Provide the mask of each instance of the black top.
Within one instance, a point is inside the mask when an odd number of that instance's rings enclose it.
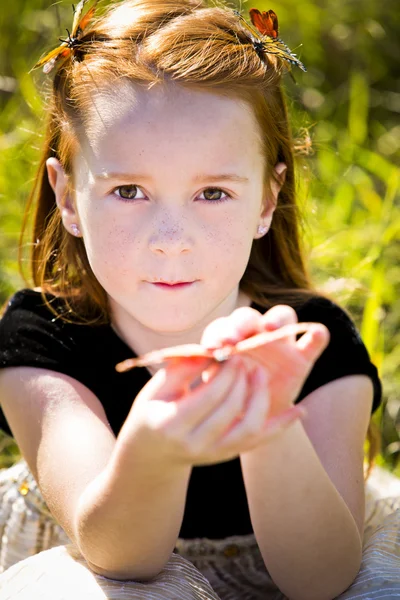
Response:
[[[23,289],[13,295],[0,321],[0,368],[12,366],[27,366],[44,368],[64,373],[76,379],[88,387],[98,398],[103,406],[113,432],[117,436],[138,393],[151,377],[146,368],[137,368],[120,374],[114,369],[117,363],[134,356],[132,349],[119,337],[110,325],[91,326],[79,324],[68,324],[55,317],[43,303],[40,293],[30,289]],[[189,484],[183,521],[179,536],[183,538],[205,537],[212,538],[223,538],[233,535],[245,535],[253,532],[251,524],[239,458],[214,465],[193,468]],[[320,386],[338,378],[353,374],[365,374],[371,378],[374,388],[373,413],[381,403],[381,384],[375,367],[371,362],[367,351],[352,321],[342,309],[328,299],[313,297],[296,310],[298,320],[320,322],[327,326],[331,335],[329,344],[315,364],[298,397],[296,403]],[[8,434],[13,435],[0,408],[0,428]],[[266,309],[253,303],[252,307],[264,313]],[[63,300],[56,298],[55,303]]]

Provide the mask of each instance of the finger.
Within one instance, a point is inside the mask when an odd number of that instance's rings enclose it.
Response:
[[[220,369],[220,365],[212,359],[203,357],[197,357],[188,359],[182,358],[177,361],[173,361],[165,368],[159,370],[148,383],[146,388],[150,395],[160,400],[176,400],[186,393],[192,387],[196,387],[203,373],[207,373],[208,381],[212,379]]]
[[[307,413],[306,409],[297,405],[295,405],[282,412],[278,415],[267,419],[265,423],[264,428],[260,435],[250,441],[246,449],[242,453],[250,450],[265,443],[278,435],[296,421],[301,420]],[[236,434],[229,439],[227,435],[223,440],[221,446],[225,447],[225,443],[229,447],[236,445],[241,442],[240,438],[243,436],[238,426]]]
[[[268,386],[268,377],[266,371],[263,367],[256,367],[250,377],[250,387],[251,391],[248,397],[246,405],[246,410],[240,422],[229,429],[215,445],[215,450],[233,448],[246,438],[253,438],[262,432],[270,407],[270,402]]]
[[[276,305],[262,315],[262,323],[264,331],[272,331],[289,324],[293,324],[298,322],[297,314],[293,308],[287,305]],[[294,340],[296,336],[292,336],[288,339]]]
[[[248,388],[246,372],[243,366],[239,366],[236,371],[236,377],[224,399],[215,410],[209,412],[197,427],[195,427],[190,436],[191,444],[195,448],[202,449],[204,446],[208,448],[222,435],[234,418],[242,412],[248,395]]]
[[[261,320],[261,314],[256,310],[250,307],[240,307],[232,312],[229,317],[225,317],[215,320],[206,327],[201,340],[201,344],[207,348],[211,349],[218,348],[226,344],[235,344],[239,341],[262,331]]]
[[[329,343],[330,337],[329,329],[322,324],[316,323],[311,325],[310,329],[296,342],[296,347],[301,353],[304,358],[312,364],[314,363]]]
[[[229,391],[236,383],[238,377],[238,373],[242,367],[242,363],[240,358],[234,357],[225,363],[221,363],[219,370],[211,381],[206,382],[187,393],[184,398],[179,403],[179,409],[173,426],[176,435],[186,435],[191,432],[203,422],[223,402]]]

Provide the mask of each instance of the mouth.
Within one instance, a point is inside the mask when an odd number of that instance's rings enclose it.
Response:
[[[182,289],[187,288],[193,285],[196,281],[196,280],[192,281],[178,281],[174,282],[160,281],[148,282],[155,286],[161,289]]]

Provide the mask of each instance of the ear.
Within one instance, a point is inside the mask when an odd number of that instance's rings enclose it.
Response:
[[[277,203],[278,195],[285,181],[286,174],[287,168],[286,163],[281,162],[274,166],[275,173],[273,177],[271,177],[271,190],[273,198],[273,201],[276,206]]]
[[[256,237],[262,237],[269,229],[271,225],[273,214],[277,205],[278,197],[281,188],[285,180],[285,175],[287,168],[286,163],[276,163],[275,168],[276,176],[271,176],[270,187],[270,193],[265,198],[263,204],[263,209],[261,213],[258,225],[261,230],[261,235]]]
[[[72,198],[68,184],[69,180],[69,176],[65,172],[61,164],[57,158],[53,157],[46,160],[46,165],[49,182],[54,192],[57,206],[60,211],[63,224],[69,233],[73,230],[72,225],[76,224],[80,230],[79,218]]]

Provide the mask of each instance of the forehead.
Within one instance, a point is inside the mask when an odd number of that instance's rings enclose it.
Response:
[[[198,159],[209,161],[210,165],[217,160],[249,162],[262,159],[261,132],[250,105],[241,100],[207,90],[190,89],[178,84],[157,85],[149,89],[127,82],[121,82],[111,87],[98,91],[92,97],[92,102],[81,139],[81,152],[90,171],[105,168],[109,170],[128,169],[133,162],[142,161],[172,160],[177,157],[182,161],[195,155]],[[82,156],[77,156],[76,165],[79,171]]]

